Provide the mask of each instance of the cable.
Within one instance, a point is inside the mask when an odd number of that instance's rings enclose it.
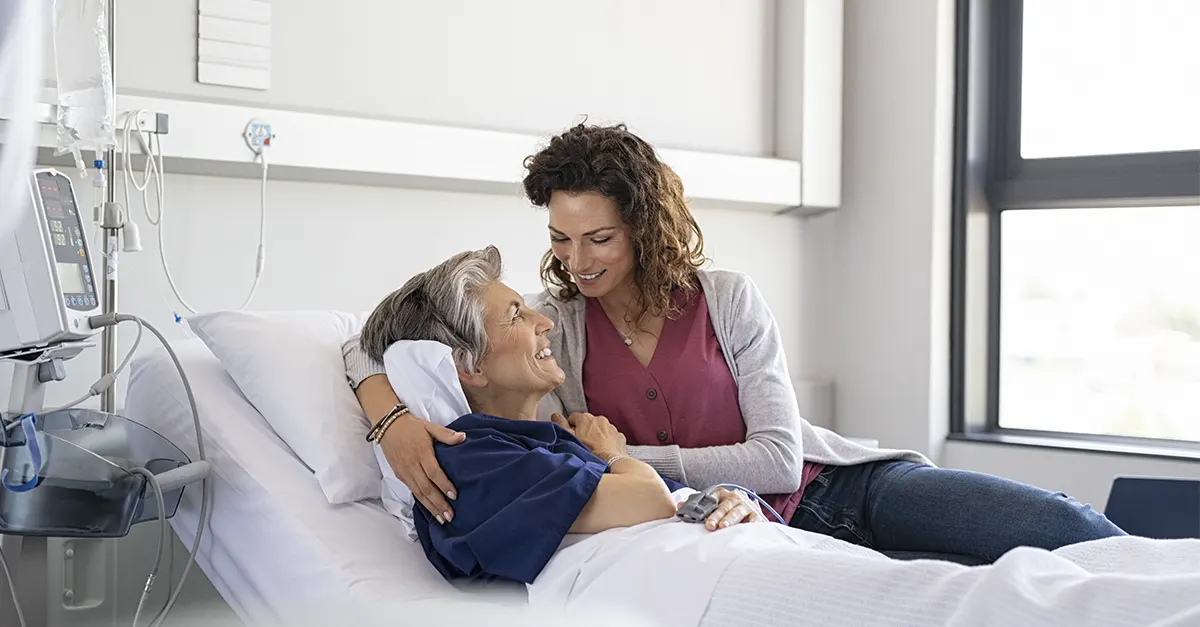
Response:
[[[145,477],[153,492],[156,499],[160,534],[154,565],[148,577],[134,614],[133,627],[137,627],[144,605],[155,582],[162,564],[165,550],[168,540],[168,536],[165,512],[165,500],[156,476],[146,468],[133,468],[131,472]]]
[[[256,259],[256,267],[255,278],[250,291],[239,310],[248,306],[257,291],[265,266],[265,247],[267,223],[267,189],[268,165],[265,151],[257,154],[261,165],[260,201],[260,239]]]
[[[177,601],[195,560],[210,514],[209,502],[211,496],[207,477],[201,481],[201,506],[197,528],[188,559],[185,564],[180,580],[173,590],[164,606],[149,624],[150,627],[161,625]],[[192,414],[196,436],[197,451],[199,460],[206,460],[202,429],[197,406],[192,388],[177,355],[168,341],[153,325],[138,316],[123,314],[114,314],[115,321],[120,322],[128,320],[136,321],[157,337],[167,352],[180,375]],[[104,318],[108,316],[94,316],[89,322],[97,318]]]
[[[723,488],[730,490],[739,490],[754,498],[781,523],[786,525],[788,524],[779,513],[774,510],[770,505],[753,491],[734,484],[717,484],[704,491],[705,495],[711,495],[716,489]]]
[[[131,186],[142,193],[144,211],[150,225],[157,226],[161,220],[164,195],[161,142],[154,133],[144,133],[139,128],[135,131],[134,127],[141,115],[147,113],[140,108],[126,113],[122,127],[123,142],[122,155],[122,167],[126,208],[131,207],[129,187]],[[131,157],[131,132],[135,132],[138,143],[148,158],[143,169],[144,182],[139,185],[130,169]],[[156,181],[156,197],[160,218],[155,218],[150,214],[148,197],[146,193],[152,179]],[[152,149],[151,143],[157,146],[157,150]],[[146,140],[146,134],[150,134],[150,139]],[[156,151],[158,160],[155,161]]]
[[[160,342],[170,357],[180,376],[192,415],[196,437],[197,455],[199,460],[206,460],[202,428],[194,393],[189,380],[176,353],[170,343],[155,326],[137,315],[115,313],[92,316],[87,320],[94,329],[128,321],[134,321],[152,333]],[[151,621],[147,627],[155,627],[161,625],[177,601],[192,567],[203,537],[204,529],[208,526],[210,514],[209,502],[211,497],[208,479],[206,476],[201,482],[201,502],[199,518],[195,537],[179,581],[171,592],[165,605]]]
[[[159,241],[159,256],[168,284],[179,303],[191,314],[200,313],[182,295],[171,272],[167,257],[167,247],[165,237],[165,195],[164,186],[165,182],[161,141],[156,134],[148,133],[150,140],[146,139],[142,131],[131,128],[145,111],[138,108],[127,113],[122,127],[124,143],[122,154],[122,166],[125,184],[124,189],[126,209],[131,206],[129,186],[142,192],[144,212],[150,224],[155,227]],[[268,166],[264,150],[259,150],[258,157],[261,167],[260,214],[260,230],[253,283],[248,294],[238,310],[245,310],[255,296],[265,268],[265,258]],[[130,169],[131,132],[147,156],[147,163],[143,170],[144,182],[139,184]],[[156,184],[156,199],[158,207],[158,217],[154,218],[150,212],[147,192],[152,178]]]
[[[31,414],[22,414],[20,415],[15,415],[10,419],[5,419],[9,421],[7,421],[3,428],[4,431],[10,431],[20,426],[22,419]]]
[[[6,558],[1,546],[0,549],[0,567],[8,583],[18,621],[19,627],[27,627],[19,602],[14,579],[13,578]]]
[[[113,373],[103,376],[90,386],[87,393],[71,402],[54,408],[38,412],[40,416],[72,408],[92,397],[101,394],[115,383],[116,378],[126,367],[140,344],[143,332],[143,327],[139,325],[133,344]]]

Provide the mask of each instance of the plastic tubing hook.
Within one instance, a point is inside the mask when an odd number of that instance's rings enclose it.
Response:
[[[32,490],[38,482],[38,472],[42,464],[42,457],[35,430],[36,418],[34,414],[21,415],[20,422],[32,460],[33,470],[33,476],[27,481],[22,484],[10,484],[8,480],[10,470],[6,468],[0,472],[0,483],[11,492],[26,492]]]

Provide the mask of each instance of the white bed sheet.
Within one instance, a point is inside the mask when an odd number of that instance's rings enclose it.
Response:
[[[512,603],[514,588],[467,594],[442,581],[401,526],[378,502],[330,506],[312,473],[282,444],[203,345],[178,341],[177,347],[197,394],[213,476],[213,517],[196,560],[223,596],[248,625],[481,624],[536,626],[636,624],[714,626],[790,624],[802,620],[832,625],[1104,625],[1149,624],[1179,626],[1200,624],[1200,577],[1194,566],[1200,559],[1200,541],[1153,541],[1136,538],[1112,538],[1050,552],[1016,549],[992,567],[970,568],[946,562],[889,560],[874,551],[780,526],[744,525],[714,535],[681,523],[662,521],[595,535],[558,553],[533,587],[534,610],[480,612],[478,601]],[[164,354],[156,353],[134,362],[126,414],[171,439],[192,456],[196,452],[192,424],[179,380]],[[172,524],[186,545],[192,542],[197,524],[200,491],[189,487]]]
[[[408,539],[401,524],[374,501],[335,506],[328,503],[312,473],[273,432],[207,348],[196,339],[172,343],[190,379],[201,417],[207,459],[213,465],[211,518],[195,560],[226,601],[248,625],[285,623],[309,609],[381,603],[387,605],[457,599],[518,605],[524,603],[524,588],[504,587],[467,594],[446,583],[427,562],[419,546]],[[134,360],[126,400],[126,415],[164,435],[196,460],[197,456],[194,427],[183,386],[166,352],[160,349]],[[198,523],[201,491],[195,486],[187,488],[171,525],[190,549]]]

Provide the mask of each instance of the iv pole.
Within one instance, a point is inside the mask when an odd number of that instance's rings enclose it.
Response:
[[[116,202],[117,159],[118,148],[115,142],[105,152],[105,199],[100,218],[105,272],[101,289],[101,305],[103,314],[115,314],[118,306],[118,258],[122,249],[121,234],[128,222],[131,208],[122,206]],[[118,125],[115,50],[116,20],[115,5],[118,0],[106,0],[107,53],[110,77],[112,81],[114,126]],[[107,375],[115,372],[117,359],[117,324],[102,328],[101,353],[101,375]],[[148,132],[160,135],[167,134],[167,114],[155,113],[135,121],[140,132]],[[100,394],[100,410],[107,413],[116,413],[115,386],[111,386]],[[131,151],[127,145],[123,158],[129,158]],[[153,159],[153,155],[147,154],[146,158]]]
[[[102,290],[102,313],[107,314],[115,313],[117,305],[117,262],[119,251],[119,232],[124,225],[123,212],[115,210],[116,152],[115,144],[108,149],[105,159],[107,182],[105,189],[105,204],[101,225],[104,243],[103,256],[105,260],[105,271]],[[102,329],[101,375],[111,374],[116,367],[117,324]],[[115,0],[109,0],[107,10],[107,52],[113,84],[114,116],[116,95],[115,38],[116,21],[115,16]],[[101,412],[115,413],[115,386],[111,386],[101,394]]]

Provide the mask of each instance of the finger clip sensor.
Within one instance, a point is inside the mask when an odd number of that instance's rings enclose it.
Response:
[[[690,495],[677,511],[676,516],[685,522],[692,523],[703,523],[712,513],[717,507],[719,503],[718,499],[710,493],[711,491],[699,492]]]
[[[755,501],[766,511],[771,513],[776,521],[786,525],[788,522],[762,498],[754,492],[735,484],[718,484],[703,491],[690,495],[684,503],[678,508],[676,516],[686,522],[693,523],[703,523],[707,518],[719,506],[719,499],[713,494],[720,488],[739,491]]]

